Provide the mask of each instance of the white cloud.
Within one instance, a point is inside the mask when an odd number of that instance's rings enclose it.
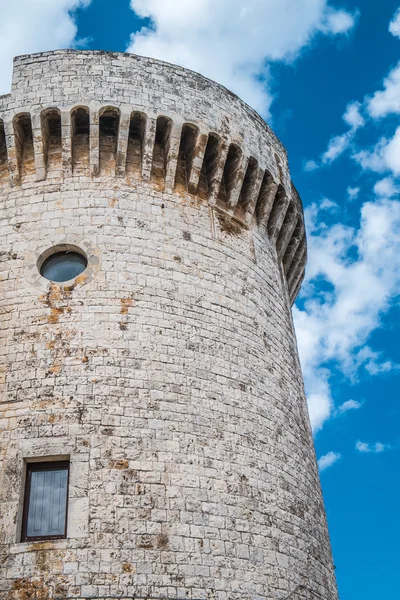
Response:
[[[365,125],[365,121],[360,112],[361,106],[360,102],[351,102],[347,107],[345,112],[343,116],[344,121],[354,130],[356,130]]]
[[[374,191],[376,195],[381,197],[392,198],[400,193],[400,188],[391,177],[387,177],[381,180],[376,183],[374,187]]]
[[[387,169],[383,155],[383,150],[387,143],[387,138],[382,138],[378,144],[371,150],[362,150],[354,154],[352,157],[364,170],[370,170],[379,173],[385,172]]]
[[[360,192],[360,188],[358,187],[348,187],[347,190],[348,195],[350,200],[355,200],[358,196]]]
[[[314,393],[308,393],[307,396],[308,408],[311,424],[314,431],[321,429],[325,421],[329,419],[332,411],[332,398],[329,383],[329,372],[321,368],[315,373],[306,372],[304,365],[303,367],[303,373],[306,383],[307,389],[313,389]],[[300,321],[297,317],[297,323]]]
[[[348,148],[353,136],[351,131],[346,133],[338,136],[333,137],[329,142],[328,147],[322,157],[322,161],[324,164],[331,163],[344,153],[347,148]]]
[[[359,402],[351,399],[345,402],[341,405],[339,406],[338,410],[340,414],[346,413],[347,412],[351,410],[357,410],[361,408],[363,404]]]
[[[393,138],[387,144],[383,151],[383,157],[387,167],[389,169],[396,175],[400,175],[400,127],[398,127]]]
[[[389,139],[383,136],[371,150],[363,150],[353,155],[353,159],[360,164],[363,169],[370,170],[380,173],[391,171],[396,176],[400,175],[400,127],[398,127],[395,132],[393,138]]]
[[[336,10],[328,7],[325,14],[325,18],[320,27],[321,31],[328,34],[334,35],[341,34],[345,34],[352,30],[358,17],[358,13],[351,14],[344,10]]]
[[[367,108],[371,117],[376,119],[384,117],[390,114],[400,114],[400,61],[389,73],[389,74],[384,80],[384,90],[376,92],[371,98],[367,99]]]
[[[366,362],[365,368],[371,375],[375,375],[379,374],[388,373],[399,369],[399,365],[389,360],[383,362],[379,362],[379,353],[377,353],[377,360],[373,358]]]
[[[339,460],[341,459],[341,454],[332,451],[319,458],[318,463],[319,468],[321,472],[325,470],[334,464]]]
[[[311,172],[319,168],[319,166],[316,161],[312,160],[309,160],[304,163],[304,171],[309,172]]]
[[[0,94],[8,93],[10,89],[13,57],[17,55],[32,53],[67,47],[76,44],[77,29],[73,14],[75,10],[89,5],[91,0],[13,0],[5,3],[2,7],[0,25]]]
[[[329,380],[333,364],[347,377],[353,378],[362,367],[372,374],[398,367],[387,361],[380,359],[380,354],[367,347],[368,336],[379,326],[381,317],[390,307],[393,299],[400,291],[400,202],[387,199],[381,199],[375,202],[367,202],[362,206],[360,226],[358,230],[339,224],[328,226],[321,217],[319,207],[314,204],[305,211],[308,234],[309,260],[306,279],[301,298],[305,301],[302,309],[295,306],[293,311],[308,399],[310,416],[314,430],[318,430],[333,412],[333,403]]]
[[[333,212],[337,210],[339,208],[338,204],[334,202],[327,198],[323,198],[321,201],[319,206],[320,210],[324,210],[326,211],[328,210]]]
[[[215,0],[131,0],[131,7],[139,17],[151,19],[151,27],[132,34],[128,51],[165,60],[195,70],[228,87],[264,115],[268,114],[272,98],[268,88],[269,77],[268,63],[274,61],[292,61],[319,31],[331,35],[347,33],[355,24],[356,17],[343,10],[336,10],[330,7],[327,0],[270,0]]]
[[[364,126],[365,122],[360,111],[362,105],[358,102],[355,101],[348,104],[345,112],[343,115],[343,119],[350,128],[348,132],[331,138],[328,144],[327,150],[325,152],[322,156],[322,164],[329,164],[336,160],[340,156],[348,149],[352,141],[357,130]]]
[[[381,453],[390,448],[386,445],[379,442],[377,442],[374,444],[365,443],[360,441],[357,441],[356,446],[355,446],[358,451],[362,453]]]
[[[400,38],[400,7],[395,13],[389,25],[389,32],[394,36],[398,38]]]
[[[400,114],[400,61],[389,73],[383,83],[384,89],[376,92],[370,97],[365,97],[363,103],[354,100],[348,104],[342,118],[350,128],[346,133],[332,137],[328,143],[327,149],[322,156],[322,164],[329,165],[350,148],[358,130],[366,125],[366,120],[362,114],[363,110],[369,118],[378,119],[393,114]],[[384,172],[391,169],[395,174],[400,173],[400,135],[397,130],[395,137],[391,140],[383,137],[372,150],[362,150],[355,153],[353,157],[363,168],[377,172]],[[318,167],[317,161],[308,161],[307,165]],[[399,10],[399,23],[400,21],[400,8]]]

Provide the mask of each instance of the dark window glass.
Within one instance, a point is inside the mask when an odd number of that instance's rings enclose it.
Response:
[[[23,520],[22,542],[28,540],[65,538],[66,534],[69,462],[51,462],[49,463],[35,463],[27,465],[27,474]]]
[[[87,268],[87,258],[76,252],[70,251],[72,252],[63,251],[65,252],[57,252],[46,259],[43,264],[40,271],[41,275],[51,281],[60,282],[64,282],[73,279],[82,273]]]

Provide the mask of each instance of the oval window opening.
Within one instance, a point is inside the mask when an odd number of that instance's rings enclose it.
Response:
[[[40,270],[41,275],[47,279],[54,282],[66,282],[71,280],[83,273],[87,266],[87,261],[86,257],[79,253],[74,251],[61,251],[53,254],[46,259],[43,263]]]

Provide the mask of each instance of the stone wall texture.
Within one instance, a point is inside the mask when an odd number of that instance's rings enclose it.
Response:
[[[337,600],[337,594],[326,522],[290,308],[305,274],[306,246],[301,202],[290,180],[285,150],[261,118],[229,91],[195,73],[162,62],[132,55],[75,51],[58,51],[16,58],[11,93],[0,98],[0,599],[5,600],[35,600],[77,598],[174,598],[230,600]],[[70,459],[67,539],[21,543],[21,524],[25,472],[28,461]],[[39,275],[38,266],[47,250],[77,246],[90,262],[85,273],[67,285],[53,284]]]

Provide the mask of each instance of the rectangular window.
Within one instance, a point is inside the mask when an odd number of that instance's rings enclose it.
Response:
[[[66,538],[67,511],[69,468],[69,461],[62,462],[28,463],[26,481],[22,529],[22,541],[31,541],[47,539],[57,539]]]

